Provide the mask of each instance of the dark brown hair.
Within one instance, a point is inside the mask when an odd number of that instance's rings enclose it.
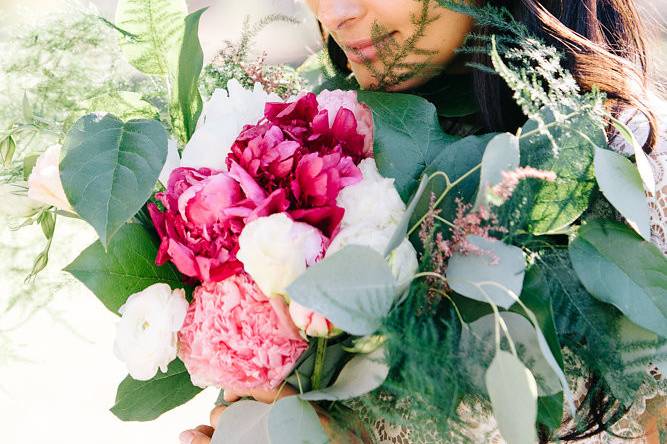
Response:
[[[652,78],[648,50],[647,29],[643,24],[633,0],[487,0],[488,4],[506,8],[535,35],[561,50],[565,55],[565,66],[572,72],[582,89],[590,91],[594,86],[607,95],[608,109],[615,115],[626,109],[637,110],[647,117],[651,130],[644,148],[649,153],[657,143],[658,125],[656,116],[651,107],[648,91]],[[499,76],[475,69],[472,74],[476,97],[480,107],[479,120],[483,128],[489,131],[513,131],[524,123],[525,117],[513,101],[511,91]],[[347,58],[332,38],[327,38],[327,45],[332,62],[340,71],[349,72]],[[487,55],[474,55],[474,62],[489,64]],[[490,29],[477,29],[477,33],[486,34],[497,32]]]

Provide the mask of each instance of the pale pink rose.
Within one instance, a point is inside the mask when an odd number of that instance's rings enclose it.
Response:
[[[351,91],[333,90],[335,91],[323,90],[317,97],[318,107],[319,111],[326,110],[328,113],[329,123],[332,127],[340,109],[344,108],[353,112],[356,119],[357,128],[357,132],[364,137],[364,150],[365,157],[369,157],[373,155],[373,147],[374,137],[372,112],[368,106],[358,101],[357,95],[356,91]]]
[[[289,313],[295,325],[307,335],[313,337],[328,337],[332,335],[334,331],[334,326],[330,321],[323,316],[293,301],[289,305]]]
[[[52,145],[43,153],[39,157],[32,171],[28,180],[28,197],[33,200],[47,204],[68,212],[74,212],[66,196],[61,180],[59,167],[61,155],[61,145]]]
[[[274,389],[290,374],[300,356],[307,348],[307,344],[296,332],[294,326],[284,325],[289,320],[285,314],[284,307],[274,308],[275,304],[284,304],[281,298],[268,299],[246,275],[236,275],[217,283],[205,283],[196,289],[183,326],[179,333],[179,356],[189,371],[193,384],[201,387],[214,386],[227,390],[242,392],[251,389]]]

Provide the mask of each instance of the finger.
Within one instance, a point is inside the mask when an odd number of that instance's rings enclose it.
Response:
[[[190,444],[210,444],[212,438],[200,432],[196,432],[193,432],[193,438]]]
[[[217,427],[217,425],[219,422],[220,415],[223,413],[226,408],[225,406],[218,406],[213,409],[212,410],[210,414],[210,424],[213,428]]]
[[[188,430],[180,433],[179,439],[181,444],[210,444],[211,438],[208,436],[196,430]]]
[[[244,395],[240,394],[233,391],[227,390],[225,390],[223,395],[223,399],[225,402],[232,403],[238,401],[241,397],[246,395]]]
[[[208,436],[208,437],[212,437],[213,433],[215,432],[215,428],[211,426],[205,425],[201,425],[197,427],[194,430]]]
[[[277,400],[285,397],[294,395],[298,392],[290,385],[285,385],[282,389],[266,390],[258,389],[254,389],[250,390],[250,395],[256,400],[260,402],[267,403],[271,403]]]

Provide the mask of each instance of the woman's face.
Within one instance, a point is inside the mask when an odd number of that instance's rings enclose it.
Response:
[[[455,56],[455,51],[463,42],[473,25],[471,18],[439,6],[435,0],[305,0],[326,30],[346,53],[350,66],[362,88],[378,88],[392,90],[404,90],[423,83],[448,65]]]

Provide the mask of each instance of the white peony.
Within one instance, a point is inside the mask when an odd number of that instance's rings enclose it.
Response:
[[[46,205],[28,198],[25,192],[28,184],[22,183],[0,183],[0,216],[5,216],[13,218],[26,218],[34,215],[42,208]]]
[[[394,180],[382,177],[378,170],[374,159],[370,158],[361,161],[359,166],[364,178],[357,184],[344,188],[340,193],[337,199],[338,205],[346,210],[340,228],[367,226],[382,230],[388,227],[399,223],[406,209],[404,204],[394,186]]]
[[[43,153],[38,158],[28,180],[28,197],[33,200],[39,202],[52,206],[65,211],[74,212],[67,198],[61,181],[60,174],[61,145],[52,145]]]
[[[367,158],[358,165],[363,175],[363,180],[342,190],[337,200],[338,205],[345,209],[345,214],[341,224],[341,229],[331,243],[326,253],[329,257],[349,245],[357,245],[369,247],[383,255],[406,211],[406,207],[394,186],[394,180],[382,177],[373,158]],[[400,246],[393,251],[387,260],[397,281],[397,287],[402,291],[406,290],[418,268],[417,253],[409,240],[405,239]]]
[[[266,102],[278,102],[283,101],[275,94],[267,94],[260,83],[256,83],[253,90],[246,90],[237,80],[233,79],[227,83],[227,89],[216,89],[210,99],[205,105],[198,122],[196,130],[184,150],[181,165],[185,167],[200,168],[204,167],[221,170],[226,170],[225,161],[232,145],[239,135],[245,125],[255,125],[263,116]]]
[[[185,292],[181,289],[173,290],[166,284],[155,284],[142,291],[131,296],[119,310],[122,317],[118,324],[114,350],[117,357],[126,363],[130,375],[133,379],[143,381],[152,379],[159,369],[166,373],[169,364],[177,357],[177,333],[183,324],[188,308],[188,303],[185,298]]]
[[[283,212],[266,217],[260,218],[246,225],[239,238],[239,250],[236,257],[243,263],[246,272],[250,275],[265,295],[272,296],[285,294],[286,288],[306,270],[307,266],[313,265],[321,256],[325,239],[317,229],[307,224],[293,221]]]

